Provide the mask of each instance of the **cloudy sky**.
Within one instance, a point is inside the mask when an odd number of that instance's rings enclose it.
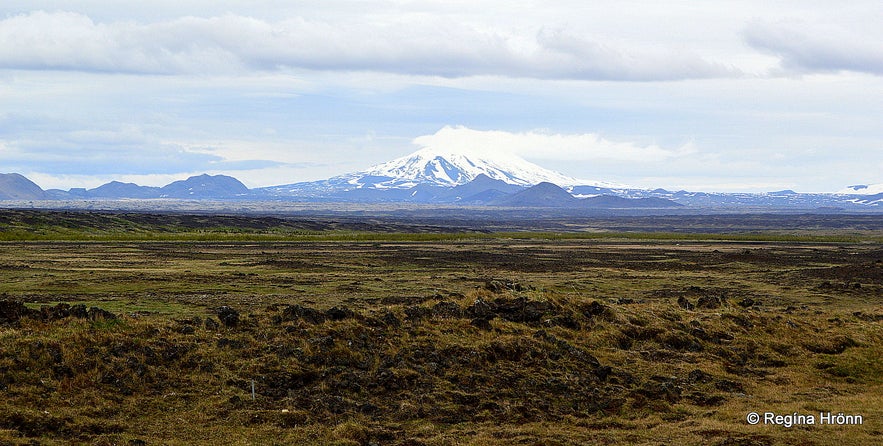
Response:
[[[252,188],[312,180],[363,169],[428,146],[509,152],[569,176],[641,187],[714,191],[835,191],[856,183],[883,183],[883,5],[879,0],[719,1],[458,1],[360,1],[154,0],[150,2],[5,0],[0,5],[0,172],[21,172],[45,188],[94,187],[114,179],[157,186],[201,172],[232,174]]]

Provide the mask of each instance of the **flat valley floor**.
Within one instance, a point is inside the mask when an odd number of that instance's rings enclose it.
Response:
[[[375,238],[366,241],[324,240],[150,241],[6,241],[0,249],[0,444],[128,444],[551,445],[589,444],[838,445],[883,443],[883,250],[879,241],[780,241],[605,238],[580,239],[538,235],[520,237]],[[757,424],[749,423],[752,412],[762,416]],[[766,420],[766,412],[787,418]]]

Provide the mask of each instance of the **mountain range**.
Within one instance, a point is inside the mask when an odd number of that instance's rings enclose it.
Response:
[[[512,155],[479,154],[423,149],[409,155],[359,171],[322,180],[251,189],[235,178],[224,175],[201,175],[174,182],[162,187],[152,187],[114,181],[92,189],[76,188],[67,191],[55,189],[45,191],[20,174],[0,174],[0,200],[89,200],[150,199],[268,200],[313,202],[380,203],[410,203],[502,207],[531,207],[579,209],[671,209],[675,208],[776,209],[837,211],[844,210],[883,210],[883,184],[854,185],[832,194],[804,194],[788,190],[768,193],[714,193],[641,189],[608,182],[576,179],[544,168]]]
[[[65,191],[55,189],[46,191],[47,196],[52,199],[64,200],[69,199],[157,199],[161,198],[176,199],[230,199],[247,198],[252,195],[251,191],[242,183],[234,177],[222,175],[210,175],[204,174],[174,182],[162,187],[141,186],[133,183],[125,183],[117,181],[110,182],[93,189],[76,188]]]

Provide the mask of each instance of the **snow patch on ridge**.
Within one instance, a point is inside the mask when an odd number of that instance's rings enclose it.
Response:
[[[883,183],[878,184],[866,185],[856,185],[850,186],[837,192],[837,194],[850,195],[874,195],[878,194],[883,193]]]

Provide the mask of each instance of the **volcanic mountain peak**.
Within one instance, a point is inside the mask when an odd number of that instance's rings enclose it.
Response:
[[[482,175],[514,185],[523,186],[530,186],[545,182],[550,182],[564,186],[581,184],[598,183],[579,180],[539,166],[514,155],[486,152],[470,154],[455,150],[447,150],[443,151],[430,148],[424,148],[406,156],[371,167],[363,171],[338,177],[348,179],[351,184],[365,184],[362,179],[369,178],[373,187],[411,187],[417,184],[429,184],[447,187],[465,184]]]

